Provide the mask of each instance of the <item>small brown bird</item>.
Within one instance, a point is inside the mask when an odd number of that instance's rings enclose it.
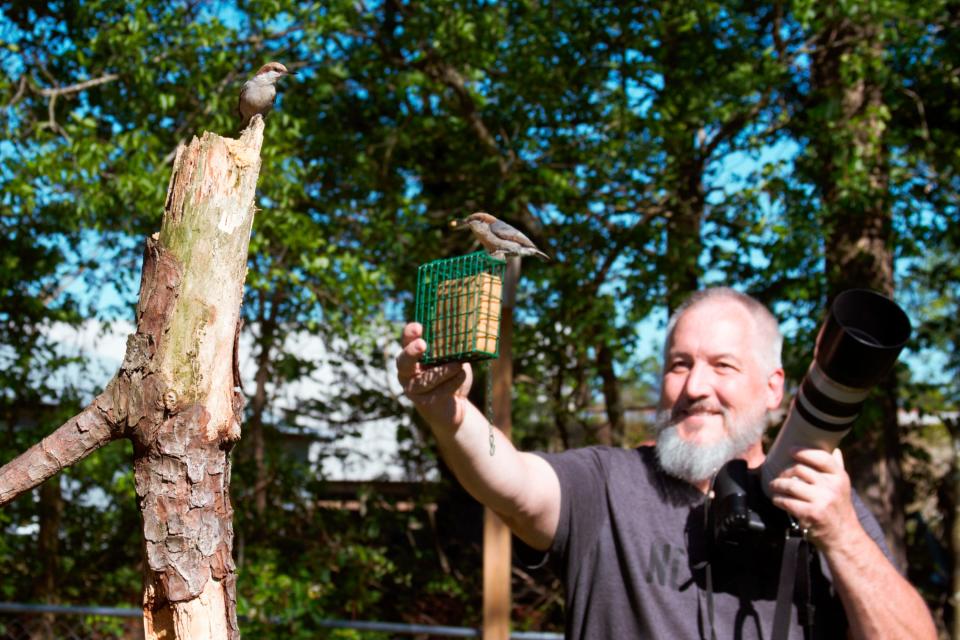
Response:
[[[276,82],[281,78],[288,75],[295,75],[294,71],[288,71],[284,65],[278,62],[269,62],[261,67],[254,76],[243,84],[239,97],[238,109],[241,120],[241,128],[245,129],[254,115],[259,114],[264,117],[272,110],[276,95]]]
[[[475,237],[492,256],[503,259],[507,256],[534,256],[544,261],[551,259],[536,247],[531,240],[514,227],[485,212],[476,212],[461,220],[454,220],[449,224],[453,229],[458,230],[470,229]]]

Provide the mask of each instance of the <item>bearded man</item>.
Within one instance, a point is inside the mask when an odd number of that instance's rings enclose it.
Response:
[[[399,380],[436,437],[442,455],[467,491],[498,514],[524,543],[548,556],[564,582],[567,639],[682,638],[767,639],[772,637],[780,564],[763,552],[718,558],[710,556],[704,511],[712,477],[727,461],[743,458],[752,469],[764,462],[762,438],[770,412],[782,404],[784,377],[780,356],[782,339],[776,320],[761,303],[730,288],[712,288],[694,294],[669,320],[654,446],[634,448],[589,447],[553,454],[519,452],[496,430],[495,455],[490,455],[488,420],[466,397],[472,381],[470,366],[456,363],[425,369],[417,363],[427,348],[417,323],[407,324],[397,362]],[[853,493],[840,453],[805,449],[794,452],[794,463],[769,484],[771,501],[801,523],[819,555],[811,576],[815,621],[806,631],[820,638],[936,638],[934,623],[921,597],[891,564],[878,523]],[[792,611],[787,636],[804,639],[804,626]]]

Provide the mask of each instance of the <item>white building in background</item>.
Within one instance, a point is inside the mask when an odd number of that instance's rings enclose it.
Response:
[[[438,476],[434,465],[418,468],[405,465],[397,430],[409,426],[409,416],[399,410],[400,403],[409,406],[396,379],[395,356],[401,347],[397,341],[382,340],[382,363],[365,371],[346,365],[339,369],[329,364],[330,354],[321,340],[315,336],[301,333],[288,335],[285,346],[288,352],[318,364],[310,376],[279,387],[269,386],[268,411],[274,415],[296,409],[308,401],[320,398],[335,398],[361,386],[396,399],[398,408],[397,416],[351,424],[347,435],[339,424],[348,416],[333,413],[325,418],[298,415],[296,429],[289,434],[288,449],[302,452],[323,479],[335,482],[380,481],[411,481],[434,480]],[[48,336],[60,345],[61,355],[86,357],[86,364],[62,367],[53,384],[60,388],[72,387],[80,391],[84,399],[89,400],[102,390],[121,365],[125,353],[127,336],[136,330],[130,322],[117,322],[107,325],[92,319],[77,328],[59,322],[50,329]],[[245,333],[240,342],[240,363],[244,389],[249,399],[255,388],[256,367],[251,337]]]

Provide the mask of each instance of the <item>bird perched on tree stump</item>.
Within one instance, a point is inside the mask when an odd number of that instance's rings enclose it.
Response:
[[[239,96],[238,109],[241,121],[241,128],[246,129],[254,115],[260,114],[263,118],[272,110],[276,96],[276,84],[278,80],[288,75],[295,75],[294,71],[289,71],[284,65],[278,62],[269,62],[261,67],[254,76],[244,83]]]
[[[469,229],[484,248],[495,258],[504,259],[508,256],[533,256],[544,261],[549,261],[549,256],[538,249],[530,239],[514,227],[485,212],[476,212],[461,220],[454,220],[449,225],[456,230]]]

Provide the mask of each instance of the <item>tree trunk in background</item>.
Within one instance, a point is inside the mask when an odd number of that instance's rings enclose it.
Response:
[[[61,527],[61,518],[63,511],[63,500],[59,475],[44,482],[39,489],[39,525],[37,553],[42,563],[42,573],[35,585],[35,598],[38,603],[55,604],[59,601],[57,585],[60,568],[59,556],[60,552],[59,535]],[[39,625],[31,631],[30,640],[53,640],[57,637],[55,628],[56,616],[48,613],[38,615]]]
[[[597,346],[597,369],[601,378],[605,403],[609,436],[607,444],[615,446],[622,446],[625,435],[625,424],[624,409],[620,389],[620,384],[614,370],[614,360],[613,351],[605,341]]]
[[[672,313],[686,297],[699,288],[701,273],[699,260],[702,249],[701,229],[705,204],[703,181],[703,160],[696,146],[699,123],[693,124],[679,117],[674,122],[675,128],[665,132],[663,144],[666,152],[666,166],[662,181],[666,190],[666,248],[663,272],[666,277],[665,288],[668,313]],[[664,95],[670,100],[679,100],[689,88],[670,71],[682,69],[683,61],[680,55],[683,49],[683,38],[690,36],[677,32],[677,20],[665,19],[663,46],[665,54],[663,65]],[[687,105],[675,104],[679,111]]]
[[[273,318],[271,310],[264,309],[265,304],[261,304],[263,314],[260,319],[260,352],[258,356],[255,378],[255,387],[250,409],[249,433],[254,464],[254,512],[257,517],[262,517],[266,510],[267,499],[266,490],[268,485],[265,458],[265,443],[263,418],[268,399],[266,386],[270,378],[271,352],[276,333],[276,323]]]
[[[59,555],[60,551],[59,536],[61,525],[61,518],[63,511],[63,501],[59,477],[54,477],[44,483],[40,488],[38,545],[37,552],[43,563],[43,573],[37,584],[37,595],[39,602],[54,603],[58,601],[57,584],[60,569]]]
[[[668,313],[672,313],[688,296],[699,288],[701,273],[699,258],[702,250],[701,229],[704,207],[703,190],[701,180],[702,165],[688,155],[681,155],[676,158],[675,169],[680,180],[672,186],[674,190],[668,195],[668,209],[666,250],[667,278],[666,289]],[[675,153],[695,154],[692,145],[684,149],[676,149]]]
[[[229,451],[240,436],[243,403],[236,357],[236,344],[258,173],[263,131],[262,119],[256,118],[238,141],[208,134],[177,151],[161,231],[147,242],[137,315],[138,332],[128,340],[128,352],[122,368],[139,377],[140,389],[132,388],[128,421],[132,428],[136,490],[143,517],[145,564],[144,622],[146,638],[196,640],[238,638],[236,606]]]
[[[878,27],[868,22],[871,16],[863,16],[859,24],[844,16],[825,19],[816,41],[813,59],[813,100],[811,114],[819,110],[833,116],[831,128],[814,116],[808,124],[819,170],[817,180],[825,232],[825,261],[829,304],[839,292],[849,288],[870,288],[892,297],[894,289],[892,239],[892,217],[888,196],[889,170],[884,142],[885,123],[882,80],[877,76],[883,53]],[[897,420],[897,385],[893,374],[879,386],[873,401],[882,414],[873,424],[859,424],[860,437],[847,443],[849,469],[854,485],[880,520],[897,563],[905,568],[905,530],[900,443]]]

